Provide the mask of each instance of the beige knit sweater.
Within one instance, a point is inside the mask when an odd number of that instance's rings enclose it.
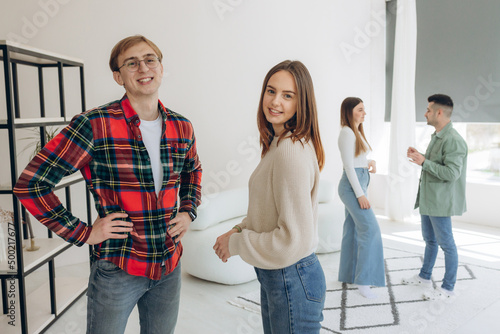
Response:
[[[278,146],[276,136],[271,145],[270,149],[262,159],[250,178],[249,183],[249,204],[247,216],[239,225],[244,231],[232,234],[229,241],[229,250],[231,255],[239,255],[246,262],[256,267],[264,269],[278,269],[286,267],[311,254],[316,249],[318,241],[317,216],[317,196],[319,180],[319,168],[314,148],[311,143],[302,145],[298,140],[294,144],[290,138],[282,140]]]

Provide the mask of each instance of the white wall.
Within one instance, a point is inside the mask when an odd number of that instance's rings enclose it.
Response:
[[[384,110],[385,34],[383,27],[385,0],[317,0],[313,1],[291,0],[190,0],[152,0],[141,2],[126,0],[90,1],[60,0],[39,0],[21,1],[4,1],[2,12],[7,13],[0,22],[0,39],[9,39],[84,60],[87,109],[122,97],[123,89],[114,82],[108,66],[109,52],[116,42],[129,35],[142,34],[154,41],[164,53],[165,76],[159,97],[167,106],[189,118],[194,125],[204,171],[203,184],[205,194],[246,185],[250,174],[259,161],[260,153],[257,140],[256,111],[263,78],[271,67],[285,59],[300,59],[309,69],[314,81],[318,106],[322,139],[326,152],[326,165],[322,176],[337,182],[342,170],[337,144],[340,102],[347,96],[359,96],[365,101],[371,120],[382,119]],[[80,111],[75,108],[68,113],[75,114]],[[373,137],[377,138],[377,129],[373,129]]]
[[[454,220],[496,227],[500,227],[500,220],[498,216],[498,212],[497,207],[500,196],[500,184],[497,182],[481,182],[476,180],[475,182],[468,182],[466,186],[467,210],[463,215],[464,216],[454,218]]]
[[[341,169],[336,146],[340,103],[345,96],[354,95],[362,97],[374,114],[383,108],[383,94],[373,94],[384,84],[384,32],[371,28],[374,37],[364,41],[360,36],[374,20],[371,13],[376,10],[383,11],[384,1],[289,1],[200,0],[196,1],[148,1],[140,4],[135,1],[103,1],[42,0],[38,1],[11,1],[3,7],[13,14],[0,22],[0,38],[16,39],[36,47],[83,59],[85,63],[87,109],[121,97],[123,90],[113,80],[107,64],[111,48],[120,38],[137,33],[144,34],[158,44],[165,54],[165,76],[160,96],[166,105],[190,118],[194,124],[204,169],[204,185],[214,181],[221,188],[230,188],[246,184],[249,175],[258,160],[258,151],[250,153],[250,147],[256,140],[256,110],[263,77],[272,66],[284,59],[299,59],[308,66],[315,84],[323,140],[327,153],[326,177],[337,178]],[[239,166],[239,173],[231,176],[227,186],[221,174],[233,159]],[[228,11],[218,13],[216,5]]]

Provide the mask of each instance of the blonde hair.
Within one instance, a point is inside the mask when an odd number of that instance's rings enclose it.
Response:
[[[158,47],[151,41],[145,37],[141,35],[136,35],[134,36],[130,36],[123,39],[116,44],[113,48],[111,52],[109,63],[110,69],[114,72],[119,70],[118,58],[120,54],[124,52],[128,49],[142,42],[147,43],[153,50],[156,54],[161,64],[163,56],[162,53]]]

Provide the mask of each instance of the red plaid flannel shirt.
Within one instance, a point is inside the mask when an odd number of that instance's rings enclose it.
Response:
[[[22,173],[13,191],[22,203],[37,219],[62,238],[78,246],[85,243],[91,233],[91,226],[73,215],[64,207],[51,189],[64,177],[80,170],[94,199],[96,210],[101,218],[115,212],[124,212],[128,214],[127,220],[133,222],[133,230],[126,239],[109,239],[93,248],[93,260],[102,259],[111,261],[129,274],[148,277],[156,280],[161,278],[161,266],[164,261],[168,273],[174,270],[182,253],[182,245],[168,234],[168,222],[179,212],[196,212],[201,196],[201,166],[197,153],[193,127],[186,118],[166,108],[159,102],[159,109],[164,121],[160,149],[161,160],[163,167],[163,181],[160,193],[156,196],[150,160],[139,129],[140,120],[126,96],[120,100],[85,112],[74,117],[69,125],[65,128],[37,154]],[[180,204],[176,203],[179,195]]]

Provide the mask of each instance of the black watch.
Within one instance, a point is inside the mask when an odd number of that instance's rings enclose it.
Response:
[[[188,213],[192,220],[193,222],[197,217],[197,215],[191,211],[188,212]]]

